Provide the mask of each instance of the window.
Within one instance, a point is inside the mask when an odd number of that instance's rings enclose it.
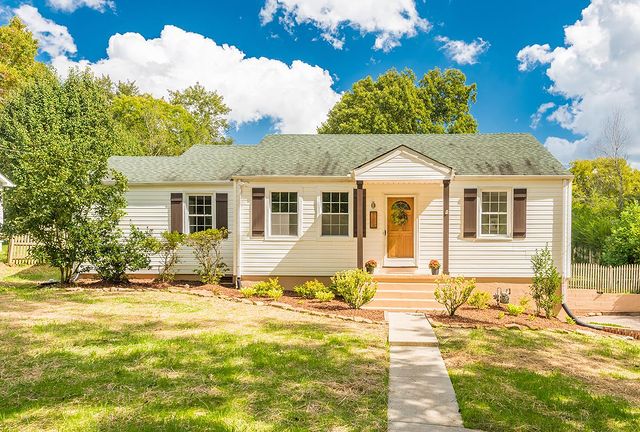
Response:
[[[213,228],[213,216],[212,195],[195,195],[188,197],[188,208],[189,232],[192,233],[202,231]]]
[[[298,236],[298,196],[297,192],[271,192],[271,235],[276,236]]]
[[[508,195],[506,191],[498,191],[496,192],[482,192],[481,217],[481,235],[507,235],[508,219]]]
[[[349,221],[348,192],[322,192],[322,236],[349,236]]]

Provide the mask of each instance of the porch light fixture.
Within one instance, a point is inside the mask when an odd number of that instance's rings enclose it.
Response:
[[[376,207],[376,205],[375,201],[372,201],[370,206],[373,211]]]

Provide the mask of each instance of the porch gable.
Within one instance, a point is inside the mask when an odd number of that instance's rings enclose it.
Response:
[[[453,175],[453,169],[422,154],[406,146],[401,146],[383,154],[359,167],[354,170],[354,176],[356,180],[363,181],[436,181],[449,180]]]

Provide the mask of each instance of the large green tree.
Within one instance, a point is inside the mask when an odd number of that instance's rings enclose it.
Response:
[[[432,133],[477,133],[477,123],[470,111],[470,105],[476,101],[477,85],[473,84],[466,85],[466,76],[458,69],[449,69],[442,71],[437,68],[428,72],[418,81],[413,70],[407,69],[401,72],[392,69],[381,75],[375,80],[369,76],[356,82],[350,91],[345,92],[342,97],[330,111],[327,119],[318,129],[318,133],[353,134],[376,133],[380,134],[403,133],[411,134]]]
[[[572,229],[574,246],[587,249],[597,254],[601,252],[606,241],[610,235],[613,227],[620,215],[620,208],[640,199],[640,171],[632,168],[624,159],[601,157],[591,160],[577,160],[572,162],[570,170],[574,176],[573,187],[573,220]]]
[[[602,259],[603,263],[609,265],[640,264],[640,204],[634,203],[627,205],[620,215],[620,219],[615,222],[613,226],[611,235],[606,239]]]
[[[29,32],[23,22],[18,17],[13,17],[8,24],[0,27],[0,102],[4,101],[13,93],[31,81],[39,77],[51,75],[51,71],[43,64],[35,60],[37,53],[38,44],[31,32]]]
[[[4,193],[6,221],[1,230],[8,235],[29,234],[37,244],[33,254],[60,269],[61,281],[68,282],[80,269],[81,264],[86,262],[99,239],[96,234],[114,229],[123,212],[126,183],[122,177],[108,169],[107,159],[118,147],[120,141],[117,124],[113,119],[107,94],[102,83],[88,72],[72,71],[66,80],[61,81],[54,77],[34,81],[8,100],[0,115],[0,171],[9,175],[17,186]]]

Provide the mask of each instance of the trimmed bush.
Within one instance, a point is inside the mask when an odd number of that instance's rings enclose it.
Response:
[[[373,298],[377,290],[377,283],[373,281],[372,275],[361,269],[352,269],[336,273],[331,279],[332,283],[331,289],[338,295],[343,298],[345,302],[355,309],[359,309]]]
[[[271,298],[277,300],[282,297],[284,291],[282,286],[279,283],[278,278],[272,278],[267,281],[261,281],[251,286],[255,291],[255,295],[260,297]]]
[[[246,298],[252,297],[256,295],[256,289],[250,286],[246,286],[248,287],[244,287],[240,288],[240,293]]]
[[[161,282],[169,282],[175,280],[175,265],[179,262],[178,251],[179,246],[185,242],[186,235],[176,231],[172,232],[166,231],[161,234],[161,238],[158,242],[157,247],[157,251],[160,256],[162,262],[159,274],[157,280]]]
[[[228,237],[228,231],[224,228],[218,229],[210,229],[190,234],[186,239],[186,244],[193,249],[194,254],[200,266],[195,272],[200,275],[202,283],[214,284],[218,284],[224,273],[228,267],[222,260],[222,253],[221,249],[222,241]]]
[[[512,316],[518,316],[522,314],[525,310],[525,307],[521,305],[517,305],[509,303],[505,307],[508,314]]]
[[[454,277],[444,276],[437,279],[437,286],[434,294],[436,300],[444,306],[449,316],[454,316],[457,309],[466,303],[475,288],[475,279],[467,280],[462,276]]]
[[[483,291],[479,291],[472,294],[469,299],[467,303],[471,306],[477,309],[486,309],[491,299],[491,295],[488,293]]]
[[[335,296],[332,292],[328,291],[317,291],[315,294],[315,299],[316,299],[322,302],[327,302],[333,300]]]
[[[329,289],[322,283],[316,280],[309,280],[300,285],[294,287],[292,290],[301,296],[308,299],[316,298],[316,293],[321,292],[329,292]]]

